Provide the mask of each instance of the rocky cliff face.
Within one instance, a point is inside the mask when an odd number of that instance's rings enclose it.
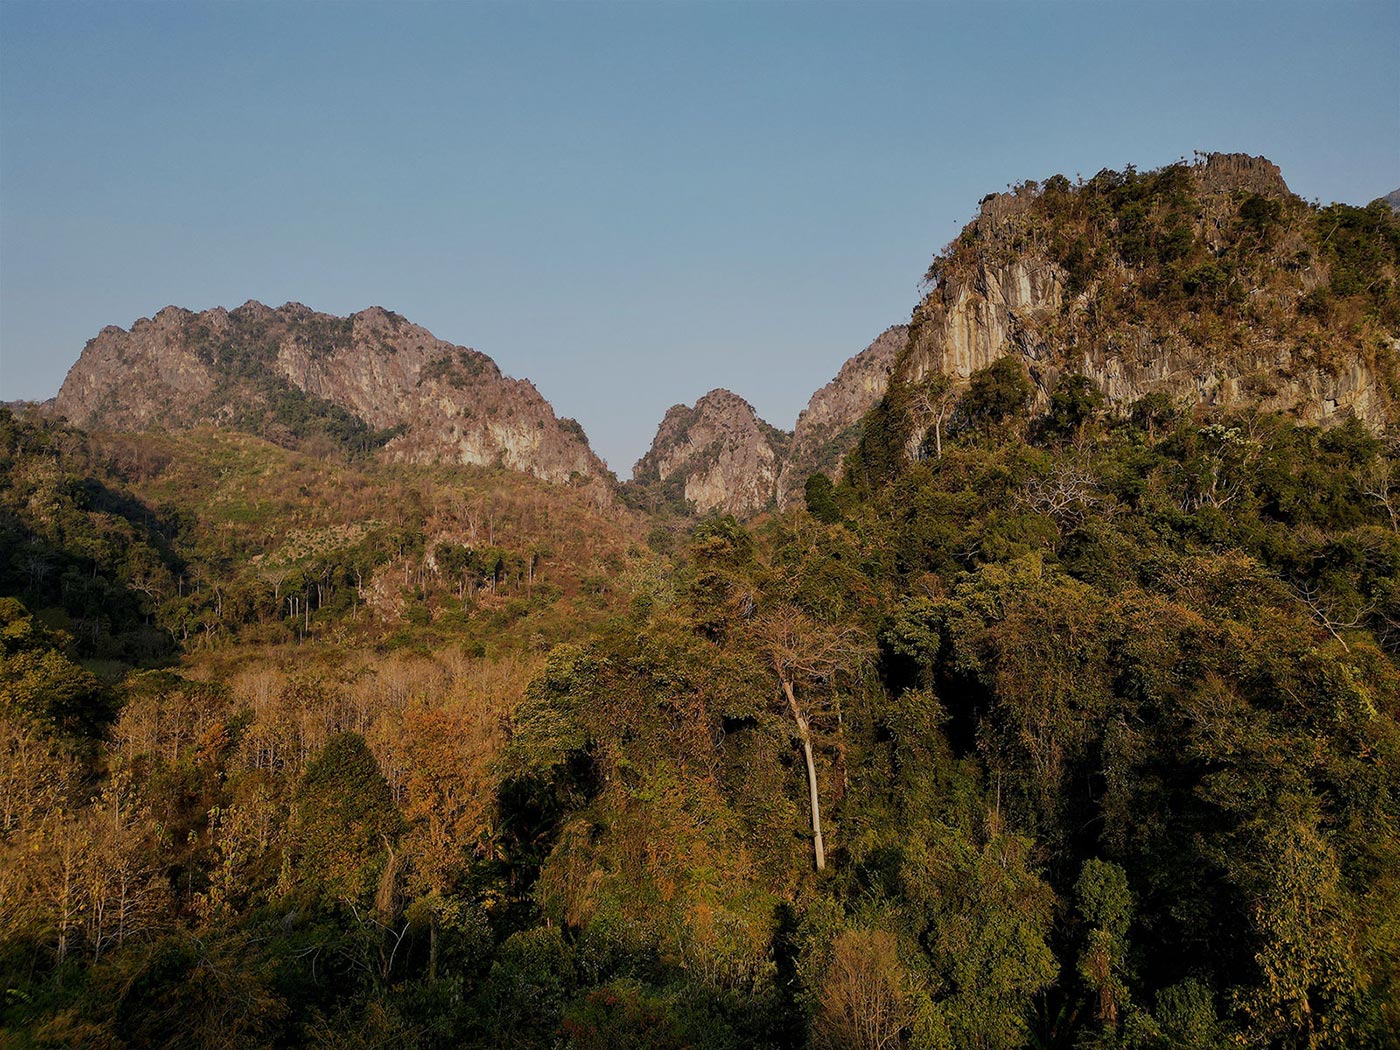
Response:
[[[862,419],[884,393],[897,357],[907,342],[909,328],[900,324],[887,329],[865,349],[845,362],[835,378],[816,392],[798,418],[794,432],[787,434],[759,419],[749,402],[726,390],[712,391],[691,407],[678,405],[669,410],[647,455],[634,468],[634,486],[652,504],[690,505],[700,514],[714,510],[744,516],[774,507],[783,508],[802,501],[807,477],[820,471],[836,478],[844,455],[859,441]]]
[[[1024,357],[1042,405],[1061,374],[1089,376],[1113,405],[1124,406],[1150,394],[1163,394],[1182,407],[1237,408],[1250,404],[1315,423],[1355,416],[1375,426],[1385,422],[1392,408],[1382,376],[1393,358],[1394,333],[1378,331],[1370,318],[1334,308],[1338,261],[1315,233],[1315,211],[1288,191],[1276,166],[1261,158],[1218,154],[1144,176],[1102,175],[1083,187],[1028,184],[1015,192],[986,198],[978,217],[929,272],[933,287],[915,311],[909,347],[894,370],[901,381],[915,386],[936,372],[960,382],[1005,354]]]
[[[700,515],[715,511],[743,516],[765,509],[775,502],[778,478],[792,436],[763,422],[748,402],[727,390],[717,389],[705,395],[692,407],[677,404],[666,413],[649,452],[634,467],[633,484],[643,495],[643,502],[653,505],[690,505]]]
[[[197,313],[170,307],[126,330],[109,326],[88,344],[59,391],[55,410],[77,425],[92,429],[182,428],[206,422],[249,429],[275,437],[302,436],[310,429],[384,445],[383,456],[410,462],[442,461],[503,466],[555,482],[608,477],[577,423],[560,419],[531,383],[506,377],[486,354],[442,341],[397,315],[375,306],[346,318],[317,313],[297,303],[273,309],[252,301],[230,312],[220,308]]]
[[[218,377],[211,361],[198,354],[189,343],[188,322],[194,314],[169,306],[150,318],[138,319],[129,332],[117,326],[107,326],[86,345],[81,356],[68,373],[55,401],[55,410],[83,429],[137,430],[153,425],[176,427],[192,424],[202,413],[212,408]],[[228,312],[220,308],[199,315],[208,326],[211,339],[224,339],[232,325]]]
[[[896,359],[908,340],[909,327],[899,324],[886,330],[863,351],[846,361],[835,378],[813,394],[807,406],[798,417],[789,453],[782,466],[777,485],[777,503],[782,508],[802,500],[804,483],[810,475],[820,472],[836,478],[845,455],[859,440],[861,420],[884,394]]]
[[[806,478],[819,471],[835,476],[846,453],[861,439],[864,417],[896,383],[905,393],[897,412],[918,414],[925,382],[936,374],[952,379],[950,407],[973,373],[1010,354],[1024,359],[1042,409],[1061,376],[1085,375],[1117,412],[1153,394],[1184,410],[1233,410],[1252,406],[1321,424],[1356,417],[1376,428],[1395,420],[1400,346],[1400,274],[1377,245],[1375,212],[1339,206],[1321,210],[1292,195],[1274,163],[1242,154],[1213,154],[1148,173],[1106,171],[1078,186],[1061,177],[984,198],[977,217],[933,264],[910,326],[892,328],[844,366],[836,379],[814,395],[785,451],[779,442],[723,460],[705,448],[758,448],[752,411],[745,403],[726,432],[745,435],[716,444],[696,418],[701,406],[672,409],[638,475],[681,485],[700,507],[752,512],[765,506],[774,457],[779,461],[771,501],[779,507],[801,501]],[[898,424],[911,452],[921,447],[927,420],[910,419]]]
[[[800,502],[806,477],[819,471],[833,476],[861,436],[864,418],[892,385],[911,397],[886,399],[904,417],[936,394],[919,388],[934,375],[950,377],[955,395],[973,373],[1010,354],[1024,359],[1042,407],[1061,376],[1085,375],[1118,411],[1152,394],[1185,409],[1259,408],[1321,423],[1356,417],[1375,427],[1395,421],[1400,349],[1400,279],[1385,208],[1315,207],[1290,193],[1277,167],[1261,157],[1215,154],[1148,173],[1106,171],[1076,186],[1060,176],[983,199],[978,216],[932,265],[910,325],[888,329],[813,396],[790,435],[762,422],[745,400],[723,389],[667,412],[650,451],[636,466],[632,489],[643,503],[743,514]],[[509,378],[486,355],[436,339],[431,333],[377,307],[340,319],[291,303],[275,310],[252,301],[235,310],[184,311],[172,307],[125,330],[109,326],[90,342],[61,389],[55,409],[82,427],[120,429],[216,423],[295,440],[311,435],[403,460],[498,464],[556,482],[583,479],[606,491],[611,479],[573,420],[560,419],[530,383]],[[917,452],[927,422],[905,417],[899,438]]]

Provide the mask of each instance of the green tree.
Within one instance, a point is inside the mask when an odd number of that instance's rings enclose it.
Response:
[[[829,477],[821,472],[808,477],[804,486],[805,501],[808,512],[819,521],[830,524],[840,520],[841,514],[840,509],[834,497],[834,486]]]
[[[1008,355],[971,374],[969,387],[961,402],[961,410],[970,423],[990,433],[1008,420],[1024,418],[1029,411],[1033,390],[1025,365],[1019,355]]]
[[[66,637],[47,630],[15,598],[0,598],[0,710],[27,722],[43,734],[72,741],[90,741],[100,736],[115,716],[118,707],[110,688],[65,655]]]
[[[1033,998],[1052,984],[1059,970],[1049,942],[1055,898],[1049,886],[1026,867],[1031,844],[1027,839],[997,830],[994,812],[988,839],[980,848],[962,832],[946,827],[934,827],[928,839],[916,838],[909,844],[901,874],[904,901],[918,942],[926,946],[934,983],[932,1009],[922,1023],[929,1044],[989,1050],[1025,1046],[1029,1036]]]
[[[340,733],[332,737],[306,768],[294,794],[294,813],[291,830],[292,848],[289,862],[293,883],[332,898],[367,904],[376,894],[404,823],[390,789],[375,759],[358,733]]]
[[[1046,418],[1046,427],[1053,433],[1067,437],[1078,436],[1087,424],[1093,421],[1103,404],[1103,395],[1087,376],[1067,374],[1059,378],[1051,394],[1049,412]]]
[[[1097,1019],[1106,1029],[1116,1029],[1128,1004],[1128,990],[1125,980],[1128,929],[1134,909],[1125,871],[1116,864],[1092,858],[1084,863],[1074,889],[1077,908],[1087,929],[1078,964],[1078,973],[1094,998]]]

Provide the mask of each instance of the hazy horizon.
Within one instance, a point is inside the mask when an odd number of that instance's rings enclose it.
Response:
[[[0,14],[0,399],[50,398],[89,337],[176,304],[189,309],[294,301],[337,315],[381,304],[448,340],[487,352],[508,375],[532,380],[561,416],[577,417],[610,467],[626,478],[668,407],[725,386],[749,400],[769,423],[789,429],[809,396],[888,325],[906,322],[929,258],[973,215],[980,197],[1025,179],[1169,163],[1198,149],[1265,154],[1302,197],[1365,203],[1400,186],[1400,6],[1393,4],[1143,4],[390,6],[8,4]]]

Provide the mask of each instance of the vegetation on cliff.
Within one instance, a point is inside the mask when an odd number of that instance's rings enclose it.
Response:
[[[993,311],[1006,340],[998,347],[995,332],[980,335],[985,353],[1022,353],[1046,394],[1058,373],[1094,371],[1095,384],[1121,406],[1152,392],[1211,408],[1263,404],[1313,421],[1356,413],[1375,425],[1390,420],[1396,381],[1395,339],[1400,327],[1400,219],[1380,201],[1366,207],[1309,204],[1289,192],[1276,167],[1262,158],[1213,154],[1148,172],[1106,170],[1077,185],[1060,175],[985,199],[978,217],[935,259],[926,276],[930,291],[914,315],[910,342],[896,375],[913,383],[931,372],[955,372],[956,336],[945,326],[969,294],[979,303],[993,282],[1029,281],[1029,290],[1008,288],[1016,307]]]

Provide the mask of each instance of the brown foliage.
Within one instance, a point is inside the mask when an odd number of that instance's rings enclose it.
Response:
[[[831,961],[822,982],[820,1003],[814,1023],[814,1045],[821,1050],[884,1050],[902,1045],[902,1034],[916,1018],[916,1001],[909,976],[899,959],[895,935],[884,930],[848,930],[839,935],[833,944]]]

